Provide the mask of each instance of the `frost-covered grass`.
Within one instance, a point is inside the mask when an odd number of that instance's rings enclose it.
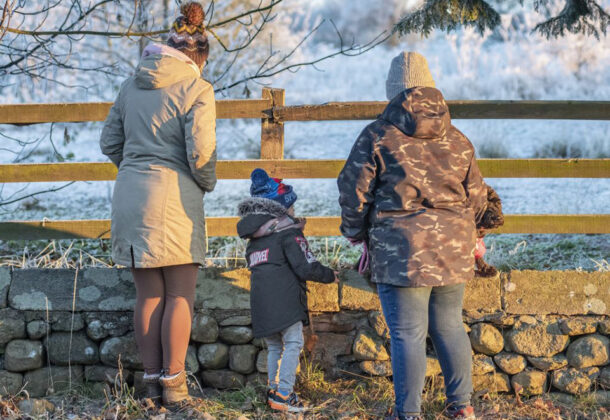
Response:
[[[607,70],[610,54],[606,41],[573,34],[556,40],[547,40],[529,31],[541,17],[527,9],[515,17],[503,15],[501,29],[481,37],[470,29],[451,34],[435,33],[428,40],[411,35],[356,57],[341,57],[292,73],[285,73],[263,82],[285,89],[288,104],[385,99],[385,77],[391,59],[401,50],[417,50],[427,57],[437,85],[448,99],[581,100],[610,100],[610,74]],[[482,120],[454,120],[455,125],[471,139],[480,158],[606,158],[610,156],[610,121]],[[606,213],[610,201],[610,179],[487,179],[501,196],[506,214],[561,213],[575,214]],[[24,127],[0,126],[1,139],[0,162],[106,161],[97,145],[102,123],[41,125]],[[78,182],[58,192],[38,195],[9,205],[0,205],[0,220],[109,218],[113,182]],[[575,251],[563,250],[548,268],[595,269],[594,265],[587,262],[590,258],[610,259],[609,249],[598,244],[608,242],[608,236],[541,236],[528,236],[528,255],[508,254],[516,243],[511,236],[499,236],[497,247],[502,248],[496,263],[503,267],[544,267],[545,243],[550,247],[563,239],[576,245]],[[362,121],[286,123],[286,158],[315,159],[341,159],[347,156],[354,140],[368,122]],[[256,121],[221,121],[217,130],[219,158],[224,159],[251,159],[259,156],[260,123]],[[287,180],[300,195],[296,211],[302,215],[339,215],[335,180]],[[205,207],[207,216],[235,216],[237,203],[248,195],[248,181],[220,181],[215,192],[206,196]],[[7,184],[0,186],[0,203],[66,184]],[[96,89],[72,95],[69,89],[53,90],[52,95],[64,92],[63,100],[111,100],[122,77],[118,77],[104,90]],[[222,259],[239,253],[229,239],[213,241],[210,255]],[[312,58],[333,51],[335,46],[319,41],[299,54]],[[45,102],[47,97],[39,88],[22,97],[30,101]],[[350,11],[340,13],[345,19],[353,13],[367,14],[367,8],[350,5]],[[261,94],[251,86],[255,97]]]
[[[563,270],[610,271],[610,243],[606,235],[492,235],[486,237],[487,252],[486,261],[505,272],[512,270]],[[58,240],[54,241],[0,241],[0,266],[9,266],[15,268],[57,268],[108,267],[113,266],[109,240]],[[361,246],[352,246],[343,237],[309,238],[311,248],[320,262],[335,269],[346,269],[355,267],[361,252]],[[207,263],[211,265],[232,268],[245,266],[244,258],[246,241],[236,238],[213,237],[208,239]]]
[[[596,271],[607,271],[610,254],[610,244],[608,240],[608,235],[514,235],[489,235],[485,240],[487,248],[486,261],[495,266],[501,271],[520,270],[573,270]]]

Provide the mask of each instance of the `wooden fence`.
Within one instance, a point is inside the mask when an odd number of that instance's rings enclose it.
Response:
[[[372,120],[382,112],[387,102],[356,102],[315,105],[286,106],[284,90],[264,88],[262,99],[234,100],[221,100],[217,102],[217,115],[219,119],[231,119],[244,118],[261,120],[261,160],[218,161],[217,172],[219,179],[248,179],[251,171],[257,167],[265,168],[271,175],[284,178],[336,178],[343,165],[343,160],[284,160],[284,123],[291,121]],[[448,101],[453,119],[543,119],[610,120],[610,101]],[[610,178],[610,159],[479,159],[479,165],[484,176],[490,178]],[[116,169],[112,163],[9,164],[0,165],[0,183],[78,181],[106,181],[116,179]],[[112,103],[74,103],[70,104],[44,104],[0,105],[0,124],[24,125],[57,122],[78,122],[103,121]],[[105,238],[110,237],[110,220],[80,220],[46,221],[10,221],[0,223],[0,240],[26,239]],[[505,224],[498,233],[579,233],[610,234],[610,214],[590,215],[554,215],[507,215]],[[339,217],[309,217],[305,234],[313,236],[339,236]],[[212,217],[207,219],[209,236],[236,236],[236,217]]]

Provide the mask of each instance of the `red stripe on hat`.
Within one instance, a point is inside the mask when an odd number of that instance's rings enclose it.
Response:
[[[277,178],[272,178],[277,184],[278,182],[278,188],[277,193],[280,195],[284,194],[286,192],[286,188],[284,184],[282,183],[283,179]]]

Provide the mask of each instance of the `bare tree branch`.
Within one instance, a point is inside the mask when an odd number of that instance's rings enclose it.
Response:
[[[6,0],[2,11],[2,15],[0,19],[0,41],[1,41],[7,32],[10,24],[11,16],[11,11],[10,0]],[[6,25],[5,23],[6,20]]]
[[[271,53],[255,73],[251,75],[238,80],[228,85],[214,91],[221,92],[251,81],[258,81],[262,79],[267,79],[286,71],[297,71],[301,68],[307,66],[315,66],[320,63],[327,60],[341,55],[348,56],[354,56],[363,54],[388,40],[392,36],[391,32],[385,31],[381,33],[372,40],[362,45],[353,44],[345,46],[341,35],[333,23],[337,34],[341,42],[339,50],[327,55],[312,60],[299,62],[292,64],[286,64],[287,60],[295,53],[295,51],[305,43],[309,37],[318,30],[321,24],[315,28],[291,51],[277,62],[271,65],[266,65],[275,54]]]
[[[48,189],[43,191],[38,191],[34,193],[29,194],[10,200],[0,202],[0,207],[16,203],[17,202],[43,194],[55,192],[60,191],[68,187],[77,181],[72,181],[60,187]]]
[[[114,0],[100,0],[86,8],[82,7],[81,0],[71,0],[57,30],[41,30],[53,10],[66,2],[58,0],[53,3],[48,3],[38,14],[27,11],[13,10],[13,14],[26,17],[31,15],[40,16],[42,20],[36,20],[37,28],[33,30],[22,29],[23,22],[15,28],[3,23],[2,27],[5,32],[16,36],[0,45],[0,53],[10,60],[0,64],[0,74],[24,75],[33,79],[50,81],[68,87],[87,87],[60,80],[47,74],[48,68],[88,72],[97,72],[111,76],[119,74],[117,64],[122,62],[122,68],[133,69],[135,65],[134,60],[113,52],[116,61],[99,65],[93,60],[77,66],[72,58],[73,42],[81,42],[89,36],[101,36],[109,39],[120,38],[141,38],[156,39],[169,29],[149,30],[146,18],[138,17],[143,9],[145,0],[135,0],[123,9],[130,15],[128,26],[123,30],[114,30],[108,17],[103,15]],[[282,55],[274,49],[270,38],[268,55],[257,56],[258,67],[245,77],[227,82],[223,87],[217,85],[226,79],[242,56],[242,52],[250,48],[275,18],[275,9],[284,0],[258,0],[258,4],[252,5],[249,9],[229,17],[222,17],[215,22],[211,22],[217,14],[214,0],[209,3],[207,19],[208,23],[207,30],[216,41],[225,54],[220,61],[226,63],[226,68],[216,66],[211,77],[218,92],[226,91],[236,86],[252,81],[257,83],[286,71],[294,72],[304,66],[315,66],[321,62],[340,55],[351,56],[363,53],[388,39],[392,34],[385,32],[361,47],[353,42],[348,46],[332,21],[340,45],[337,51],[316,59],[292,62],[296,52],[303,47],[317,31],[323,22],[302,37],[291,50]],[[91,27],[92,22],[106,26],[106,31]],[[138,29],[134,29],[137,19],[145,19]],[[92,49],[103,52],[95,43],[89,43]],[[119,12],[116,20],[120,26],[123,13]],[[144,45],[140,42],[140,50]]]
[[[137,32],[139,31],[131,31],[135,19],[135,15],[134,18],[129,26],[128,30],[120,32],[116,31],[73,30],[60,30],[50,31],[28,30],[17,28],[12,28],[7,25],[3,25],[4,21],[0,21],[0,28],[5,32],[36,37],[49,36],[65,36],[84,35],[114,37],[152,37],[169,33],[170,29],[162,29],[151,31]],[[222,21],[213,23],[206,26],[206,29],[209,30],[220,27],[241,19],[261,12],[270,11],[284,0],[274,0],[269,5],[260,7]],[[111,2],[115,0],[106,0],[101,3]],[[139,0],[135,0],[135,7],[137,7]],[[9,4],[9,0],[7,0],[5,6]]]
[[[60,32],[68,32],[79,24],[86,20],[87,17],[100,7],[115,0],[101,0],[79,16],[77,20],[66,28],[66,31],[60,30]],[[26,54],[4,65],[0,65],[0,70],[3,70],[13,66],[17,65],[25,60],[33,53],[40,49],[44,44],[49,42],[60,34],[53,34],[49,39],[42,41],[36,46]],[[61,26],[62,27],[66,24],[69,14]]]

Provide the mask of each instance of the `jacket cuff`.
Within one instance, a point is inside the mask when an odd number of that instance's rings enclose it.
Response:
[[[326,268],[326,272],[324,278],[322,282],[326,284],[329,284],[334,282],[335,276],[334,271],[331,269],[327,267],[324,268]]]
[[[348,227],[344,225],[341,225],[340,230],[342,233],[344,237],[357,240],[366,240],[367,234],[367,233],[366,229],[354,227]]]

